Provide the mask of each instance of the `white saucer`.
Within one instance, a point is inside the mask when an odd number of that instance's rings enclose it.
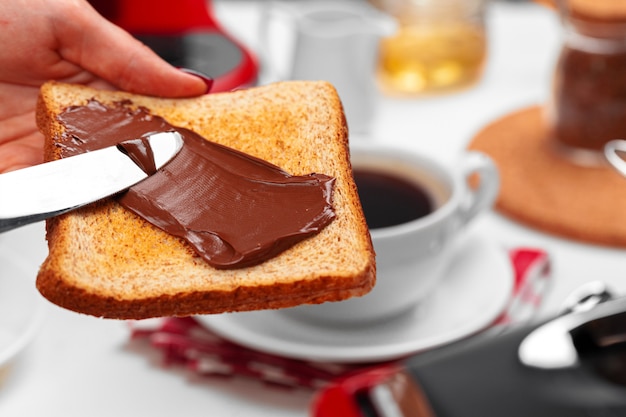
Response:
[[[27,235],[18,231],[13,231],[0,236],[0,369],[12,361],[28,344],[39,329],[44,315],[45,304],[35,285],[35,278],[38,264],[32,264],[28,258],[20,251],[15,249],[20,244],[12,237],[22,237]],[[41,238],[43,242],[43,234]]]
[[[223,337],[244,346],[266,352],[296,359],[351,363],[360,363],[391,360],[460,339],[483,329],[492,323],[503,310],[511,297],[514,278],[511,262],[505,250],[492,242],[477,235],[470,235],[462,245],[448,274],[431,296],[410,313],[388,321],[361,327],[324,327],[290,318],[279,310],[270,310],[197,316],[202,323]]]

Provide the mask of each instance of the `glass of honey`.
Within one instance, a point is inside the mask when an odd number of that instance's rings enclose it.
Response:
[[[485,13],[488,0],[369,0],[373,5],[395,17],[398,22],[398,30],[394,35],[384,38],[380,44],[377,72],[378,82],[383,92],[393,95],[418,95],[439,93],[453,91],[468,87],[476,83],[482,75],[487,53],[487,38],[485,20]]]
[[[563,44],[556,65],[550,99],[546,107],[547,122],[550,129],[550,136],[557,148],[575,161],[584,164],[596,164],[602,161],[602,151],[605,144],[614,139],[626,139],[626,0],[553,0],[559,12],[563,26]]]

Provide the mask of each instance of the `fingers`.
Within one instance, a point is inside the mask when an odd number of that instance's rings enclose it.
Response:
[[[122,90],[146,95],[170,97],[184,97],[201,95],[207,92],[207,85],[201,78],[174,68],[159,57],[150,49],[123,30],[101,16],[87,4],[83,4],[67,13],[77,15],[72,19],[59,20],[55,26],[60,44],[59,51],[63,57]]]
[[[43,162],[43,135],[35,130],[30,134],[11,142],[0,144],[0,155],[3,155],[0,159],[0,173],[6,172],[39,164]]]

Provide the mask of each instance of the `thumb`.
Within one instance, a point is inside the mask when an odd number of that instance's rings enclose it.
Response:
[[[58,28],[57,35],[61,43],[60,51],[63,57],[120,89],[139,94],[168,97],[185,97],[201,95],[207,92],[210,87],[203,78],[177,69],[166,62],[150,49],[121,28],[108,21],[89,6],[83,7],[80,18],[66,22]]]

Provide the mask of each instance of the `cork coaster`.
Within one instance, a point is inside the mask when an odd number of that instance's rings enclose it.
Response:
[[[500,170],[501,178],[501,189],[495,206],[496,210],[512,219],[548,233],[589,243],[611,246],[626,247],[626,179],[608,165],[588,167],[574,164],[557,153],[547,139],[547,133],[540,106],[523,109],[497,120],[478,133],[469,145],[469,149],[481,151],[491,156]]]

